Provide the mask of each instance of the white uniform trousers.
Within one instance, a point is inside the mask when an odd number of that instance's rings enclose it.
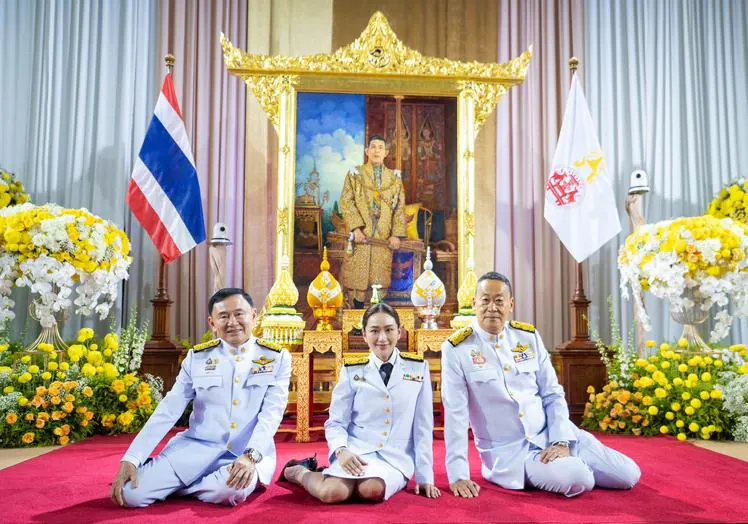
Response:
[[[591,490],[594,486],[612,489],[631,489],[639,480],[641,473],[639,468],[635,462],[621,453],[606,446],[588,432],[578,429],[578,441],[574,444],[573,456],[561,458],[544,465],[540,460],[541,449],[536,448],[531,450],[525,460],[525,472],[527,483],[538,489],[562,494],[569,498]]]
[[[241,490],[229,487],[226,483],[229,477],[229,467],[236,457],[230,453],[225,453],[209,469],[207,474],[188,486],[184,485],[177,476],[168,460],[164,456],[160,455],[148,461],[137,469],[138,487],[134,489],[129,481],[123,487],[123,494],[127,507],[145,507],[156,501],[161,501],[173,494],[180,496],[193,496],[204,502],[234,506],[245,501],[257,486],[258,476],[255,472],[248,487]]]

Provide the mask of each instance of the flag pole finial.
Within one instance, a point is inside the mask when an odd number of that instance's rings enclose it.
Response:
[[[172,74],[174,66],[176,62],[176,57],[172,54],[168,54],[164,56],[164,58],[165,64],[170,74],[171,72]]]
[[[569,62],[569,67],[572,73],[576,73],[577,69],[579,65],[579,59],[574,56],[569,59],[568,64]]]

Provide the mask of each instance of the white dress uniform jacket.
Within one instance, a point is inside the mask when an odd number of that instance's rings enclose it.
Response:
[[[563,389],[559,384],[548,353],[540,336],[531,325],[512,321],[508,323],[498,337],[482,330],[474,319],[472,326],[456,332],[442,345],[442,399],[445,409],[446,466],[450,483],[470,478],[468,460],[468,422],[472,428],[476,447],[481,457],[483,477],[508,489],[522,489],[525,485],[525,459],[531,449],[543,449],[553,442],[566,441],[573,447],[577,439],[577,429],[570,420]]]
[[[325,424],[325,432],[330,452],[330,461],[334,462],[334,451],[343,446],[360,456],[372,453],[399,471],[408,480],[415,474],[417,483],[433,484],[433,397],[428,363],[420,356],[409,353],[401,353],[396,349],[389,361],[395,363],[386,387],[373,360],[369,356],[347,359],[332,394],[329,419]]]
[[[230,345],[220,340],[198,345],[188,352],[174,386],[159,404],[122,459],[138,466],[143,464],[156,446],[179,419],[188,403],[193,399],[193,410],[189,420],[189,428],[173,437],[162,452],[183,484],[188,486],[208,472],[207,468],[227,452],[237,457],[252,447],[264,456],[256,466],[259,481],[267,485],[271,481],[276,465],[274,438],[287,404],[290,375],[290,354],[279,346],[252,338],[232,355]]]

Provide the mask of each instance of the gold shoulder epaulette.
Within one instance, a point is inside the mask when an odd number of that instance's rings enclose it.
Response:
[[[274,342],[265,339],[259,338],[256,340],[258,345],[267,349],[277,352],[281,352],[283,346]]]
[[[424,361],[424,357],[416,353],[410,352],[401,352],[400,355],[403,359],[413,361],[422,362]]]
[[[222,341],[218,338],[205,342],[197,344],[192,348],[193,352],[197,352],[212,348],[218,346]]]
[[[369,356],[368,355],[364,356],[360,356],[344,357],[344,366],[348,367],[350,366],[354,366],[368,364],[369,360]]]
[[[536,331],[534,326],[531,324],[512,320],[510,323],[510,326],[516,329],[524,331],[531,333],[533,333]]]
[[[446,339],[455,347],[462,342],[473,333],[472,327],[466,326],[456,331],[451,335]]]

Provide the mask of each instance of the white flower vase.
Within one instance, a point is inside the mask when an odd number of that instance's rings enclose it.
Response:
[[[42,326],[40,333],[34,342],[24,349],[25,352],[36,353],[42,353],[47,354],[44,352],[40,352],[38,348],[39,344],[44,343],[51,344],[56,352],[62,356],[64,355],[68,348],[61,336],[59,330],[59,324],[63,322],[67,319],[66,311],[64,311],[55,317],[55,321],[51,326],[47,327]],[[38,322],[40,317],[36,314],[36,305],[33,301],[28,308],[30,318]]]
[[[711,349],[699,334],[697,326],[705,322],[709,317],[709,311],[702,308],[704,301],[693,289],[688,289],[684,292],[684,296],[694,302],[693,307],[682,310],[674,310],[671,303],[670,312],[671,318],[676,322],[683,325],[683,331],[680,337],[688,340],[688,347],[690,351],[706,352],[710,352]]]

